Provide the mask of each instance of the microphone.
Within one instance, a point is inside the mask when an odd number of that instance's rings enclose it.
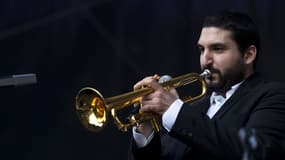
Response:
[[[241,128],[238,133],[239,139],[241,143],[243,150],[242,160],[249,160],[262,159],[262,157],[259,153],[258,155],[258,144],[257,140],[256,133],[255,129],[251,128],[250,129],[246,128]]]
[[[37,81],[36,74],[31,73],[29,74],[22,74],[12,75],[8,76],[0,77],[0,87],[14,87],[28,85],[37,83]]]

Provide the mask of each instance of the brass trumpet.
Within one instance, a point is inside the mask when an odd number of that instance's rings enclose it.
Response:
[[[134,115],[133,114],[129,120],[129,123],[122,123],[118,117],[116,111],[124,108],[131,105],[138,103],[141,97],[149,94],[153,92],[153,89],[148,87],[125,93],[114,97],[104,98],[95,88],[86,87],[81,89],[78,93],[76,97],[76,111],[78,115],[81,122],[88,130],[96,132],[100,131],[106,125],[108,112],[110,111],[115,123],[119,129],[123,131],[127,131],[131,127],[147,121],[152,122],[154,130],[159,131],[159,127],[155,119],[153,114],[149,113],[138,113]],[[176,77],[167,81],[161,83],[161,86],[165,89],[172,87],[177,88],[198,81],[201,83],[201,93],[195,97],[189,96],[182,99],[185,103],[192,102],[201,98],[206,94],[206,83],[204,78],[208,77],[211,75],[210,71],[206,69],[201,74],[195,73],[190,73]]]

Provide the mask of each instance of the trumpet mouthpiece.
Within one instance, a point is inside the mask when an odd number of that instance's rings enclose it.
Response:
[[[209,69],[206,69],[199,75],[205,78],[207,78],[211,76],[211,73]]]

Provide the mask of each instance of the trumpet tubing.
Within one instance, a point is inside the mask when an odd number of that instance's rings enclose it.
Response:
[[[141,97],[149,94],[153,92],[153,89],[148,87],[125,93],[114,97],[105,98],[95,89],[90,87],[86,87],[81,89],[78,93],[76,97],[76,111],[82,124],[90,131],[98,132],[104,128],[106,124],[109,112],[110,111],[115,123],[120,130],[125,131],[129,128],[133,126],[137,125],[146,121],[151,121],[155,130],[159,131],[158,125],[152,113],[139,113],[131,116],[128,123],[122,123],[118,117],[116,111],[132,105],[138,103]],[[191,102],[201,98],[205,95],[206,91],[206,83],[204,78],[210,76],[210,70],[204,70],[203,74],[191,73],[185,74],[161,83],[161,86],[165,89],[172,88],[177,88],[198,81],[202,84],[201,85],[202,89],[200,94],[196,96],[189,96],[182,99],[185,103]]]

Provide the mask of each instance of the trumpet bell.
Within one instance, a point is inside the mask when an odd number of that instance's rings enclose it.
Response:
[[[80,120],[85,127],[91,131],[97,132],[101,130],[105,127],[107,119],[107,111],[106,104],[105,104],[103,96],[95,89],[88,87],[86,87],[81,89],[78,93],[76,97],[76,108],[77,116],[78,114]]]

